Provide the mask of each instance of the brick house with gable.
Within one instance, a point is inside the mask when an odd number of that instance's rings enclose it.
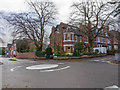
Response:
[[[88,38],[88,37],[81,31],[85,28],[83,27],[82,26],[78,28],[78,27],[70,25],[63,23],[61,23],[55,27],[52,27],[52,30],[50,36],[50,45],[53,51],[54,54],[57,50],[57,46],[58,44],[61,48],[61,51],[65,52],[67,54],[72,54],[74,50],[74,44],[76,41],[81,42],[85,43],[83,44],[85,45],[89,45]],[[107,33],[109,32],[109,28],[107,28],[103,30],[105,33],[100,35],[97,37],[96,36],[95,42],[93,47],[104,47],[109,48],[106,46],[111,43],[111,39],[109,37]],[[87,52],[88,50],[87,48],[83,48],[85,49],[83,50]]]

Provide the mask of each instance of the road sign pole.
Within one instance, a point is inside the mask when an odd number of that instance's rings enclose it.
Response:
[[[34,61],[35,59],[35,55],[36,49],[34,49]]]

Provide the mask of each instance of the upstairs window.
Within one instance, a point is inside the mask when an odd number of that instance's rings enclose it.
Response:
[[[70,33],[68,33],[67,36],[67,40],[70,40]]]
[[[74,39],[74,34],[71,34],[72,38],[73,41]]]
[[[64,40],[66,40],[66,34],[64,34]]]
[[[77,35],[75,35],[75,41],[77,41]]]
[[[100,37],[98,37],[98,42],[100,42]]]
[[[88,37],[85,37],[85,42],[88,43]]]
[[[82,36],[80,36],[80,42],[82,42]]]

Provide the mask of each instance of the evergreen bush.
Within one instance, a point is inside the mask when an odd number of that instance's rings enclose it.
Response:
[[[45,51],[46,54],[46,58],[50,58],[50,55],[53,55],[52,50],[52,48],[48,46]]]

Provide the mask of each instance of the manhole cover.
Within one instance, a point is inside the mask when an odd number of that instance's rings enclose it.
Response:
[[[35,65],[27,67],[25,68],[28,69],[32,69],[30,70],[39,69],[48,69],[58,67],[58,65],[56,64],[43,64],[39,65]]]

